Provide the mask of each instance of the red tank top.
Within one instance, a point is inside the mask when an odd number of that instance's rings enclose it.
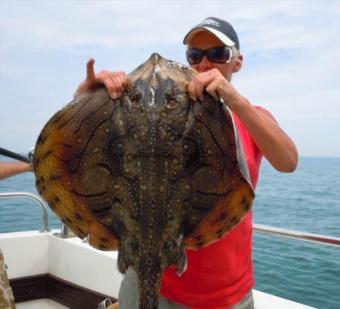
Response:
[[[253,215],[250,211],[241,223],[224,237],[218,241],[198,250],[187,250],[188,262],[188,268],[180,278],[176,273],[176,268],[173,266],[168,268],[163,275],[161,289],[161,294],[175,302],[196,309],[224,309],[229,308],[241,301],[250,291],[254,284],[254,278],[252,258],[252,219]],[[239,133],[245,155],[248,165],[252,183],[255,189],[258,180],[259,170],[262,155],[244,126],[234,113],[234,121]]]

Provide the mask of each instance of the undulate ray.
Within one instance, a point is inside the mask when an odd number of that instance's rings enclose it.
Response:
[[[53,210],[70,229],[81,238],[88,236],[90,244],[101,250],[119,250],[118,267],[123,274],[130,266],[136,272],[139,279],[140,308],[157,308],[160,282],[164,270],[171,265],[177,265],[179,274],[185,270],[186,264],[185,247],[197,249],[216,241],[237,225],[251,208],[254,192],[244,171],[246,167],[230,111],[224,108],[222,103],[205,94],[204,101],[194,103],[190,101],[187,91],[187,85],[196,73],[193,69],[153,54],[148,60],[129,75],[131,83],[119,99],[112,100],[105,89],[82,95],[67,105],[49,120],[43,129],[36,144],[34,163],[37,189]]]

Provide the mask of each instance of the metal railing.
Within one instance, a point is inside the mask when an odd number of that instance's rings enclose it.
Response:
[[[304,232],[281,228],[278,228],[260,224],[253,224],[254,231],[259,233],[299,240],[314,243],[333,246],[340,247],[340,238],[336,237],[329,236]],[[0,193],[0,198],[29,198],[35,201],[41,208],[43,215],[43,224],[42,228],[39,232],[46,232],[50,231],[48,224],[48,216],[47,207],[44,201],[40,197],[30,193],[24,192],[14,192],[12,193]],[[72,237],[73,235],[68,229],[67,227],[63,225],[61,231],[58,235],[63,238]]]
[[[256,232],[282,237],[293,239],[302,240],[308,242],[339,247],[340,247],[340,238],[323,235],[304,232],[287,229],[281,228],[277,228],[265,225],[259,224],[253,224],[254,229]]]
[[[28,192],[12,192],[10,193],[0,193],[0,198],[27,198],[31,199],[37,203],[40,207],[42,211],[42,218],[43,224],[41,230],[40,228],[40,232],[48,232],[50,231],[48,221],[48,214],[47,207],[45,203],[40,197]]]
[[[61,225],[60,232],[58,232],[54,233],[54,235],[59,237],[62,238],[69,238],[77,236],[71,231],[69,227],[67,227],[63,222]]]

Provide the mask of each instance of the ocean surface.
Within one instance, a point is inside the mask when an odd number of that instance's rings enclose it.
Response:
[[[292,174],[282,174],[277,172],[264,160],[254,206],[255,223],[333,236],[340,237],[340,158],[305,158],[300,158],[299,166],[296,172]],[[254,239],[254,253],[256,285],[256,289],[321,309],[340,309],[340,248],[314,244],[256,233]],[[0,199],[0,233],[7,232],[40,229],[42,224],[40,209],[30,200],[18,198],[14,200]],[[6,192],[23,191],[36,193],[33,174],[29,173],[0,181],[0,192]],[[50,227],[57,228],[61,225],[57,218],[50,211]]]

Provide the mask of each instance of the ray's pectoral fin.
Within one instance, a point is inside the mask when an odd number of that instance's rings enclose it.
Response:
[[[191,233],[186,236],[185,241],[185,245],[190,248],[197,249],[209,244],[221,238],[229,231],[240,223],[248,211],[250,210],[254,196],[253,190],[249,184],[245,182],[241,182],[238,187],[238,189],[233,191],[225,198],[221,199],[211,212],[201,221]]]
[[[252,187],[248,180],[244,177],[240,167],[247,168],[247,164],[244,157],[242,148],[231,112],[225,108],[220,102],[213,100],[210,96],[205,96],[205,102],[195,104],[191,114],[188,128],[186,132],[187,138],[195,141],[199,154],[200,162],[192,173],[190,181],[194,186],[194,193],[188,204],[186,224],[185,243],[187,247],[196,249],[207,245],[219,239],[239,223],[251,208],[254,195]]]
[[[35,149],[33,164],[36,177],[36,185],[39,192],[48,203],[51,208],[66,225],[80,238],[88,238],[90,244],[96,248],[103,250],[117,250],[119,246],[119,236],[99,220],[93,207],[94,204],[102,203],[105,197],[108,201],[109,195],[104,196],[104,191],[113,180],[109,170],[104,170],[99,163],[105,158],[101,141],[105,139],[114,107],[106,91],[98,91],[96,96],[92,95],[84,95],[61,110],[46,124],[38,139]],[[102,195],[100,202],[98,196]]]

